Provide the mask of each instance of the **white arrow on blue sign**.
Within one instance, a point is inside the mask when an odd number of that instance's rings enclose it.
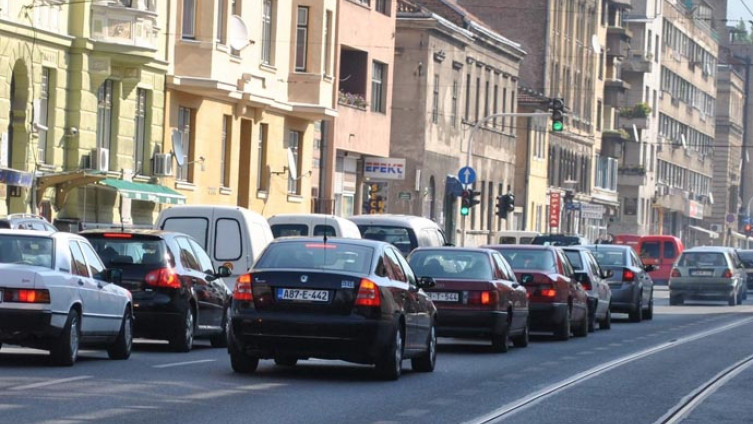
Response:
[[[476,180],[476,173],[473,168],[469,166],[465,166],[458,171],[458,178],[462,184],[466,185],[473,184]]]

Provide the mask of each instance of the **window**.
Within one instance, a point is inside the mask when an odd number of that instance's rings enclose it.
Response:
[[[453,80],[452,91],[451,117],[451,123],[452,127],[456,127],[457,122],[458,90],[458,84],[457,78]]]
[[[475,109],[475,122],[478,122],[479,120],[480,109],[481,83],[480,77],[476,77]]]
[[[216,42],[222,44],[226,44],[225,36],[226,30],[225,32],[226,13],[227,15],[226,6],[226,0],[217,0],[217,11],[216,34]]]
[[[89,276],[84,256],[78,243],[74,241],[70,241],[69,246],[71,254],[71,273],[78,276],[89,277]]]
[[[439,109],[438,111],[439,105],[439,74],[435,74],[434,77],[433,97],[432,110],[432,123],[437,123],[438,121]]]
[[[264,0],[262,15],[262,58],[261,56],[262,63],[269,65],[273,64],[273,51],[272,47],[273,31],[273,13],[274,9],[273,4],[273,0]]]
[[[498,103],[499,88],[498,84],[494,84],[493,95],[493,113],[495,114],[499,114]],[[493,118],[493,127],[497,128],[497,122],[498,122],[497,118]]]
[[[375,9],[378,12],[386,15],[389,16],[390,12],[390,1],[388,0],[376,0]]]
[[[212,261],[208,255],[196,241],[188,239],[189,243],[198,262],[200,269],[207,274],[214,274],[214,267]]]
[[[145,153],[147,149],[147,127],[146,123],[147,107],[147,90],[139,88],[137,92],[135,120],[134,149],[134,167],[136,173],[141,172],[144,161]]]
[[[372,92],[371,111],[385,113],[386,110],[385,105],[385,89],[386,65],[378,62],[373,62],[372,73]]]
[[[187,39],[195,39],[195,24],[196,4],[196,0],[183,0],[182,21],[182,38]]]
[[[469,121],[470,117],[470,105],[471,83],[471,75],[467,73],[466,80],[466,91],[465,104],[464,119],[465,121]]]
[[[228,218],[221,218],[216,221],[215,234],[222,235],[222,239],[215,237],[215,245],[214,252],[215,260],[220,261],[235,261],[240,259],[242,254],[242,245],[241,241],[242,233],[240,224],[237,220]]]
[[[333,16],[332,11],[326,11],[324,29],[325,33],[324,34],[325,45],[324,58],[324,71],[325,75],[332,75],[332,65],[331,61],[332,47],[332,38],[333,34],[332,21]]]
[[[90,245],[86,243],[80,243],[82,250],[87,261],[91,276],[96,279],[100,280],[104,280],[104,275],[105,267],[100,258]]]
[[[309,7],[298,7],[297,14],[296,54],[295,71],[305,72],[307,67],[307,54],[308,32],[308,27]]]
[[[231,151],[230,146],[232,122],[232,115],[223,115],[223,122],[221,138],[220,167],[220,182],[222,187],[230,187],[230,172],[229,168],[230,160],[229,156]]]
[[[189,243],[189,239],[186,237],[176,237],[175,241],[177,242],[179,249],[179,259],[181,264],[186,267],[198,271],[202,271],[201,267],[198,260],[197,260]]]
[[[189,181],[188,162],[190,155],[191,124],[192,116],[192,110],[184,107],[179,107],[178,126],[178,130],[181,134],[181,138],[179,150],[183,158],[182,157],[183,166],[178,166],[176,179],[179,181]]]
[[[296,179],[289,171],[288,175],[288,194],[300,194],[300,176],[302,172],[300,157],[300,143],[302,134],[297,131],[289,131],[288,144],[288,148],[292,154],[293,161],[295,164],[297,171]]]
[[[267,145],[268,124],[260,124],[257,151],[257,191],[266,191],[268,188],[267,180],[269,174],[266,172],[267,154],[266,144]]]
[[[97,123],[97,147],[104,148],[110,148],[112,109],[112,101],[113,81],[107,78],[100,86],[98,90]]]
[[[241,11],[239,9],[239,2],[236,0],[231,0],[230,7],[231,14],[234,15],[240,16],[241,15]],[[235,56],[239,56],[241,51],[231,48],[231,52],[230,50],[231,55]],[[227,19],[226,14],[224,15],[225,19]]]
[[[38,125],[38,137],[37,156],[36,161],[39,163],[47,163],[48,127],[48,123],[50,111],[50,80],[52,72],[49,68],[43,67],[42,72],[41,90],[38,109],[35,113],[39,112],[39,116],[34,116],[34,120]]]
[[[207,218],[189,217],[176,217],[172,218],[167,218],[163,223],[161,229],[168,231],[180,232],[188,235],[201,244],[202,247],[207,248],[208,228],[209,224]]]

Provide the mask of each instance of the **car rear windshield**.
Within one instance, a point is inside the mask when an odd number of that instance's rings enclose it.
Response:
[[[553,254],[550,250],[519,249],[509,248],[499,250],[514,270],[526,269],[547,271],[548,272],[557,272]]]
[[[678,262],[678,266],[685,267],[724,267],[728,266],[723,253],[717,252],[683,252],[679,261]]]
[[[531,244],[538,245],[566,246],[582,244],[580,238],[575,236],[536,236],[531,242]]]
[[[326,242],[289,242],[270,244],[254,266],[254,270],[267,269],[315,269],[329,271],[340,271],[353,272],[365,274],[369,273],[374,251],[372,247],[346,243]]]
[[[276,224],[271,226],[271,228],[274,238],[292,236],[308,236],[308,226],[304,224]]]
[[[576,251],[569,250],[564,252],[570,261],[572,265],[575,270],[583,270],[583,264],[581,258],[581,253]]]
[[[600,266],[606,267],[625,266],[627,262],[626,259],[626,249],[612,248],[601,246],[589,247],[589,248]]]
[[[656,241],[648,242],[649,241],[641,243],[640,253],[641,259],[660,259],[660,242]]]
[[[359,229],[363,238],[368,239],[388,242],[396,246],[405,256],[418,246],[412,241],[408,228],[404,227],[391,226],[369,225],[358,225]]]
[[[160,238],[134,236],[130,234],[117,233],[118,237],[113,237],[105,235],[87,236],[87,237],[104,263],[106,267],[120,267],[132,265],[166,266],[168,261],[165,242]]]
[[[53,269],[53,241],[49,238],[29,236],[11,235],[2,235],[0,238],[0,263],[33,265]]]
[[[409,259],[409,263],[417,276],[450,279],[474,279],[489,280],[493,279],[491,265],[488,254],[478,252],[461,252],[453,250],[448,250],[444,251],[424,251],[414,252]]]
[[[753,251],[738,251],[738,255],[740,259],[743,263],[746,268],[753,268]]]

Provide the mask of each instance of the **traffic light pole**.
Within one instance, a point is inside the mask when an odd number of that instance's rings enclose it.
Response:
[[[747,218],[750,220],[751,202],[753,202],[753,197],[752,195],[747,204],[746,213]],[[750,237],[748,234],[744,234],[746,235],[746,248],[749,249],[751,248],[750,243]]]
[[[486,116],[477,122],[471,130],[469,134],[466,162],[466,167],[470,167],[470,164],[472,152],[472,144],[474,135],[482,125],[495,118],[514,117],[551,117],[551,112],[532,112],[530,113],[499,113]],[[461,224],[462,229],[460,246],[465,246],[466,236],[466,226],[467,216],[463,216]]]

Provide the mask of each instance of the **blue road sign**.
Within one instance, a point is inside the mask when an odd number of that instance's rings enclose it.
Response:
[[[462,184],[466,185],[473,184],[476,180],[476,173],[473,168],[469,166],[465,166],[459,170],[458,174],[458,178]]]

